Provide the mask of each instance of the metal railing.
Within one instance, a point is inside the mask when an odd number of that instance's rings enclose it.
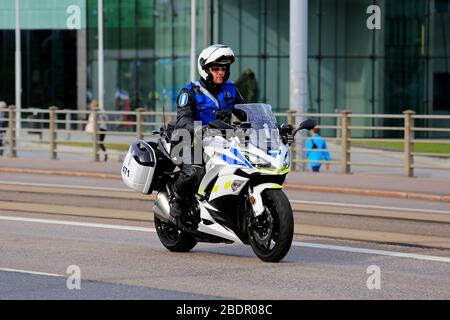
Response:
[[[450,115],[417,115],[412,111],[404,111],[402,115],[353,114],[348,110],[342,110],[338,113],[307,113],[297,114],[294,109],[283,113],[274,113],[280,123],[285,122],[295,125],[296,116],[318,119],[320,129],[327,134],[322,135],[330,147],[328,151],[335,156],[329,161],[313,161],[337,166],[342,173],[349,174],[354,167],[376,167],[395,168],[403,171],[404,176],[413,177],[416,169],[437,169],[450,170],[450,153],[416,152],[414,147],[418,144],[429,144],[450,145]],[[65,153],[83,155],[94,161],[100,161],[100,135],[106,133],[99,130],[99,114],[106,116],[108,144],[111,148],[115,145],[124,148],[137,139],[154,139],[153,131],[175,118],[176,112],[152,112],[141,109],[134,111],[99,111],[59,110],[56,106],[45,109],[23,109],[20,116],[22,129],[16,133],[15,106],[10,106],[4,113],[3,123],[7,122],[8,126],[0,129],[0,134],[7,135],[6,144],[0,147],[9,157],[16,157],[19,151],[47,151],[49,159],[57,159],[59,154]],[[370,146],[374,143],[395,143],[403,148],[395,152],[399,161],[386,162],[375,157],[394,152]],[[293,163],[306,163],[310,162],[302,156],[306,151],[324,152],[316,149],[302,149],[300,155],[293,144]],[[414,162],[417,157],[424,157],[444,159],[443,163],[419,164]],[[419,126],[415,124],[439,120],[447,123],[447,127]],[[84,132],[88,117],[92,112],[94,128],[92,133]],[[441,134],[445,138],[415,138],[422,132]],[[393,138],[374,138],[374,136],[384,136],[384,132],[395,133]],[[111,151],[107,151],[123,156],[127,150]],[[395,121],[395,126],[384,124]],[[296,138],[306,140],[306,137],[297,136]],[[31,138],[38,135],[38,140]],[[375,161],[369,161],[371,156]]]
[[[305,118],[318,118],[320,124],[326,119],[337,124],[333,125],[319,125],[318,128],[328,130],[334,130],[335,134],[325,138],[334,143],[336,149],[329,149],[340,154],[340,159],[336,161],[314,161],[314,162],[335,164],[341,167],[341,172],[347,174],[352,173],[352,167],[357,166],[394,168],[403,169],[403,175],[410,177],[414,176],[414,169],[435,169],[450,170],[450,152],[443,153],[429,152],[414,152],[415,145],[422,144],[450,145],[450,115],[418,115],[412,110],[404,111],[402,115],[382,114],[353,114],[348,110],[342,110],[337,114],[317,114],[305,113],[299,115]],[[378,155],[395,152],[393,149],[370,146],[374,143],[395,143],[403,149],[402,161],[391,163],[372,161],[354,161],[352,157],[359,154]],[[444,163],[416,164],[415,159],[419,157],[425,157],[445,159]],[[424,122],[431,119],[445,121],[446,127],[418,126],[417,122]],[[439,139],[421,138],[415,137],[418,132],[435,133],[442,133],[444,137]],[[382,136],[385,131],[397,132],[397,138],[374,138],[370,136],[375,132]],[[287,117],[289,123],[294,125],[296,113],[290,110]],[[388,122],[396,122],[397,126],[375,125],[376,120],[381,123]],[[295,163],[306,163],[310,161],[297,158],[293,159]],[[372,122],[372,125],[358,125],[354,122],[365,122]],[[322,152],[304,148],[301,151]],[[359,137],[355,132],[360,132]],[[358,144],[362,144],[363,148]]]

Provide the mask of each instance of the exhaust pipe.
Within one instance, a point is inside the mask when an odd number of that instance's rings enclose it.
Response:
[[[157,198],[155,202],[154,201],[153,211],[156,217],[162,220],[167,222],[171,220],[170,217],[170,206],[168,197],[167,193],[163,192],[161,192],[157,194]]]

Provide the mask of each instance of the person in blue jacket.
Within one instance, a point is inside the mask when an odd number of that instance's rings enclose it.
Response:
[[[219,44],[215,44],[205,49],[200,53],[197,64],[198,70],[200,77],[199,81],[191,82],[180,91],[177,100],[177,110],[176,129],[187,129],[193,138],[194,132],[194,121],[201,121],[203,126],[207,125],[211,120],[221,120],[230,124],[232,113],[241,118],[237,111],[233,106],[244,103],[244,100],[233,82],[228,81],[230,74],[230,66],[236,60],[232,49],[227,46]],[[181,224],[185,226],[192,222],[184,219],[189,203],[192,203],[194,194],[198,187],[204,174],[203,164],[197,164],[190,161],[185,161],[185,155],[183,155],[183,162],[180,167],[181,172],[177,179],[173,185],[174,196],[170,201],[171,206],[170,213],[175,224]]]
[[[319,172],[322,162],[315,162],[324,160],[328,161],[330,160],[330,156],[326,142],[320,135],[320,131],[318,128],[310,129],[311,138],[307,140],[306,145],[306,156],[309,161],[308,166],[310,166],[313,172]],[[329,170],[330,164],[326,162],[326,169]]]

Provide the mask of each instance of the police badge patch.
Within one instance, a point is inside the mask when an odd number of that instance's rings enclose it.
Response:
[[[188,99],[188,94],[184,92],[179,96],[178,101],[178,105],[181,107],[183,107],[187,105]]]

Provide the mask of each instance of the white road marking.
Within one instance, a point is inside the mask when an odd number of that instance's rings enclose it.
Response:
[[[4,268],[0,268],[0,271],[10,272],[23,273],[35,275],[39,275],[55,277],[64,277],[64,275],[48,273],[31,271],[16,269]]]
[[[22,182],[0,181],[0,184],[21,185],[19,186],[44,187],[57,188],[78,189],[90,190],[107,191],[117,191],[131,193],[136,193],[133,190],[124,188],[123,189],[119,188],[97,187],[91,186],[67,185],[51,184],[47,184],[23,182]]]
[[[326,202],[309,201],[299,200],[290,200],[291,203],[295,203],[315,205],[326,205],[331,206],[348,207],[366,209],[374,209],[394,211],[405,211],[414,212],[427,213],[431,213],[450,214],[450,211],[435,210],[425,209],[418,209],[398,207],[392,207],[382,206],[370,205],[348,204],[344,203]]]
[[[403,258],[415,259],[427,261],[432,261],[450,263],[450,258],[446,257],[433,256],[414,254],[400,252],[380,250],[359,248],[343,246],[327,245],[305,242],[293,241],[292,246],[313,248],[356,253],[379,255]],[[131,231],[150,232],[156,232],[156,228],[147,228],[131,226],[104,224],[89,223],[69,221],[28,218],[5,216],[0,216],[0,220],[39,223],[61,225],[111,229]]]
[[[341,251],[355,253],[361,253],[379,255],[396,257],[414,259],[429,261],[433,261],[450,263],[450,258],[445,257],[433,256],[414,254],[399,252],[381,250],[371,249],[367,249],[351,247],[343,246],[326,245],[311,243],[293,241],[292,245],[294,246],[328,250]]]
[[[27,218],[8,216],[0,216],[0,220],[11,221],[31,222],[36,223],[51,224],[71,226],[91,227],[96,228],[114,229],[130,231],[154,232],[156,232],[156,229],[152,228],[137,227],[131,226],[116,225],[108,224],[104,224],[90,223],[71,221],[57,220],[45,219]]]

